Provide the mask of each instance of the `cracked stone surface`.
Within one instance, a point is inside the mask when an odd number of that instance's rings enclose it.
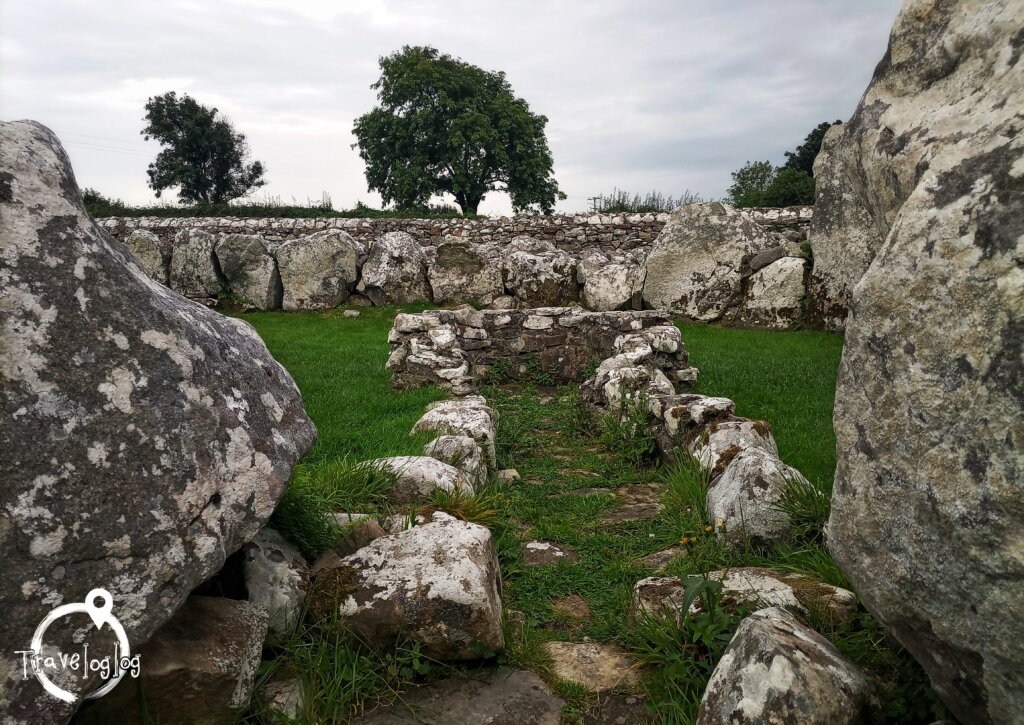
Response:
[[[0,429],[0,508],[3,512],[0,541],[6,554],[0,601],[5,615],[0,625],[0,644],[10,651],[23,648],[43,615],[59,604],[82,601],[89,590],[101,584],[113,595],[115,610],[133,645],[141,644],[182,605],[191,590],[222,567],[226,559],[265,524],[283,492],[294,464],[312,447],[316,434],[294,382],[247,323],[223,316],[187,300],[150,278],[126,248],[96,225],[85,212],[67,156],[50,130],[33,122],[0,123],[0,378],[7,421]],[[2,672],[0,707],[10,720],[66,719],[72,708],[45,696],[35,679],[23,680],[20,672]],[[54,628],[50,640],[71,652],[72,630]]]

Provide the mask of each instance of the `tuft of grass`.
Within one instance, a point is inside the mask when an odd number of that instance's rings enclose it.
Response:
[[[474,493],[469,493],[459,489],[448,492],[441,489],[435,489],[428,500],[427,508],[431,510],[439,510],[450,514],[461,520],[485,526],[489,528],[495,525],[498,518],[498,508],[501,498],[496,486],[488,486]]]
[[[388,495],[395,483],[394,473],[365,465],[348,458],[341,458],[336,460],[297,466],[292,479],[271,520],[271,525],[300,547],[306,557],[313,558],[334,544],[340,531],[330,515],[335,512],[372,513],[386,508]]]
[[[831,486],[826,490],[822,484],[816,484],[798,477],[786,478],[781,498],[773,507],[788,515],[792,535],[802,541],[822,541],[824,527],[828,520],[831,508]]]
[[[657,445],[648,425],[648,397],[644,394],[635,394],[623,399],[621,409],[618,415],[605,415],[602,420],[603,426],[602,440],[606,447],[621,457],[623,461],[630,465],[639,466],[652,464],[658,457]]]

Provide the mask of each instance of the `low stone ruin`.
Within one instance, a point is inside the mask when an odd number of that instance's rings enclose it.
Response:
[[[552,384],[581,380],[589,369],[635,337],[650,349],[648,356],[671,381],[684,387],[695,381],[697,371],[689,365],[685,349],[669,315],[653,312],[587,312],[577,308],[551,307],[523,310],[478,310],[464,306],[455,310],[436,310],[413,314],[398,314],[389,337],[392,349],[387,365],[392,374],[392,385],[398,388],[413,388],[433,383],[461,395],[470,392],[473,382],[491,374],[505,380],[548,380]]]

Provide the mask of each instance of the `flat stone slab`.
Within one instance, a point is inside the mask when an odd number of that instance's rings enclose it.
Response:
[[[651,519],[657,517],[663,508],[660,504],[651,502],[644,502],[642,503],[631,503],[607,514],[601,519],[602,524],[613,525]]]
[[[638,663],[632,659],[624,648],[612,644],[557,642],[548,642],[542,647],[552,659],[553,673],[562,680],[578,683],[593,691],[598,692],[620,687],[632,687],[639,683]]]
[[[577,555],[570,550],[564,549],[553,543],[540,541],[531,541],[524,543],[522,551],[522,565],[527,566],[535,566],[555,564],[561,561],[572,563],[579,561]]]
[[[571,594],[552,601],[552,609],[554,613],[568,619],[581,620],[590,618],[591,614],[590,608],[586,601],[578,594]]]
[[[490,670],[477,679],[453,677],[403,692],[400,701],[387,708],[378,710],[355,722],[364,725],[404,725],[414,723],[425,725],[449,725],[453,723],[486,723],[490,725],[559,725],[564,701],[558,696],[534,673],[520,670]]]
[[[645,709],[645,700],[638,695],[629,695],[611,694],[600,698],[598,707],[591,713],[584,715],[582,721],[583,725],[637,725],[655,722],[655,717]]]
[[[637,562],[652,569],[656,573],[662,573],[669,564],[678,558],[685,555],[685,549],[679,545],[674,547],[653,553],[637,559]]]

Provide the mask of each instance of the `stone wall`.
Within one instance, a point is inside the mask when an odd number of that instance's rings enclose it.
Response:
[[[615,354],[621,337],[633,333],[663,333],[666,338],[653,353],[659,366],[672,381],[687,386],[695,380],[697,371],[688,365],[688,358],[669,315],[652,311],[587,312],[576,308],[551,307],[522,310],[478,310],[465,306],[454,310],[437,310],[414,314],[398,314],[389,337],[392,350],[387,366],[392,375],[392,386],[404,389],[436,384],[462,395],[470,392],[473,382],[491,373],[504,380],[548,380],[552,383],[580,382],[598,362]]]
[[[326,229],[338,229],[346,232],[358,241],[368,243],[387,232],[398,231],[409,233],[421,246],[438,246],[447,236],[459,237],[474,243],[506,243],[519,234],[550,242],[560,249],[577,254],[590,251],[615,252],[648,247],[669,219],[668,213],[646,214],[591,214],[505,217],[478,219],[322,218],[166,218],[148,217],[99,219],[99,224],[122,242],[134,230],[150,230],[169,243],[180,229],[197,229],[216,234],[257,234],[272,243],[280,243]],[[753,209],[745,210],[755,221],[774,231],[798,229],[804,231],[812,219],[813,207],[800,207]]]

